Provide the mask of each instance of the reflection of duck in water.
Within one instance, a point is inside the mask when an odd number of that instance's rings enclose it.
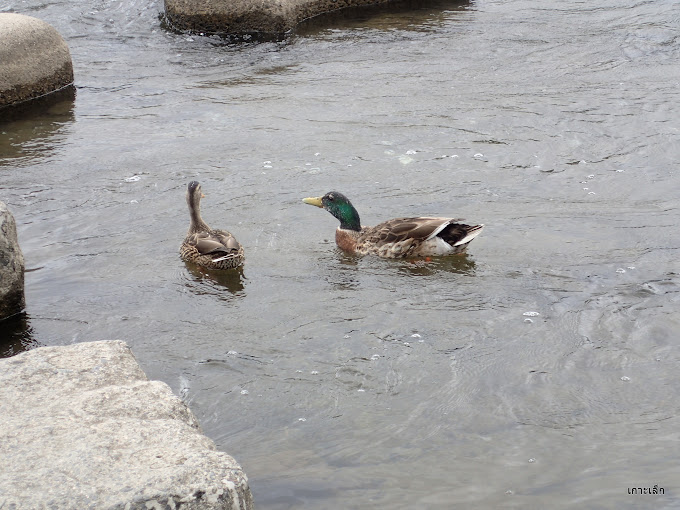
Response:
[[[197,294],[204,295],[208,294],[217,296],[221,299],[228,299],[230,296],[223,292],[225,288],[232,295],[237,295],[244,290],[245,278],[242,266],[233,269],[228,271],[214,270],[210,270],[200,266],[188,263],[187,268],[190,278],[187,282],[187,287],[193,292]]]
[[[471,226],[459,223],[457,219],[424,217],[400,218],[389,220],[372,227],[362,227],[358,213],[347,197],[337,192],[330,192],[321,197],[303,199],[305,203],[325,209],[341,222],[336,231],[336,244],[343,250],[361,255],[373,254],[386,258],[395,258],[441,256],[465,252],[468,244],[483,230],[483,224]]]
[[[204,196],[201,191],[201,185],[196,181],[189,182],[186,198],[190,213],[191,223],[187,234],[180,248],[181,259],[209,269],[231,269],[242,265],[244,261],[244,252],[242,246],[228,231],[211,229],[203,220],[200,213],[200,200]]]

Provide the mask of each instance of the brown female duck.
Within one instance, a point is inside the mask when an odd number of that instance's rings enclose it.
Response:
[[[242,247],[229,231],[210,228],[203,220],[200,213],[200,201],[204,196],[201,190],[201,186],[197,181],[193,181],[188,184],[186,198],[189,209],[191,221],[188,232],[180,248],[181,259],[209,269],[229,269],[241,266],[244,261],[244,252]]]

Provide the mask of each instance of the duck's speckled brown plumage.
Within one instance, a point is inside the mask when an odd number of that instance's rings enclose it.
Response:
[[[203,197],[200,184],[196,180],[189,183],[186,197],[191,219],[191,223],[186,236],[180,248],[180,255],[182,260],[196,264],[206,268],[219,270],[236,268],[244,263],[244,253],[243,248],[230,232],[224,230],[212,229],[203,221],[200,212],[200,199]]]
[[[413,217],[392,219],[372,227],[361,226],[358,214],[348,199],[338,192],[330,192],[322,197],[304,199],[306,203],[326,209],[339,219],[341,224],[336,231],[336,244],[343,250],[360,255],[372,254],[385,258],[402,258],[450,255],[464,252],[471,241],[480,233],[484,225],[469,225],[458,223],[461,219],[434,217]]]

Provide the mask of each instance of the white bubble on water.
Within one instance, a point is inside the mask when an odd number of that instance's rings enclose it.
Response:
[[[378,354],[373,354],[370,359],[373,361],[378,360],[381,356]]]
[[[616,271],[618,273],[624,273],[627,271],[623,268],[617,268]]]
[[[190,385],[189,381],[186,377],[182,376],[179,377],[180,387],[180,395],[182,399],[185,399],[188,394],[190,390]]]
[[[421,338],[421,335],[417,333],[415,333],[410,336],[413,338]]]
[[[138,175],[133,175],[133,176],[125,178],[124,181],[129,183],[138,181],[142,178]]]
[[[523,322],[528,323],[533,323],[533,320],[529,318],[527,318],[523,320],[525,321]]]
[[[366,390],[362,388],[361,388],[356,391],[360,392],[365,392]]]
[[[238,353],[238,352],[233,350],[229,350],[227,353],[227,355],[237,355]]]
[[[250,392],[248,390],[244,389],[242,389],[240,393],[242,394],[240,395],[246,395]]]
[[[536,459],[535,458],[531,458],[527,461],[530,463],[532,463],[536,462]]]
[[[316,370],[313,370],[309,373],[312,375],[317,375],[320,373]]]
[[[541,315],[539,314],[541,313],[534,311],[528,311],[523,313],[523,316],[533,317]]]
[[[413,155],[417,153],[417,151],[415,150],[407,150],[406,153],[408,155]]]
[[[473,155],[473,157],[479,159],[479,158],[483,158],[485,156],[481,153],[477,153]]]
[[[306,422],[307,419],[303,417],[299,418],[298,417],[298,421],[302,422]]]
[[[403,165],[407,165],[413,162],[415,160],[409,156],[403,155],[398,158],[401,164],[402,163]]]
[[[627,376],[622,376],[621,379],[622,381],[626,382],[631,380],[631,378]]]

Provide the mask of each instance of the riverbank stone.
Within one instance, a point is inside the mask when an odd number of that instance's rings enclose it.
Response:
[[[0,108],[20,103],[72,86],[74,79],[72,62],[68,46],[59,33],[50,25],[43,21],[33,17],[14,13],[0,13],[0,87]]]
[[[271,1],[253,0],[165,0],[165,15],[167,24],[172,28],[181,31],[211,34],[240,36],[247,35],[283,35],[302,21],[322,14],[345,8],[385,3],[389,0],[275,0]]]
[[[24,276],[25,268],[23,255],[18,243],[15,219],[4,202],[0,202],[0,320],[15,314],[23,309],[25,305],[24,298]]]
[[[0,415],[4,424],[0,428],[0,508],[119,509],[173,508],[186,510],[211,509],[249,510],[254,507],[245,474],[233,458],[217,449],[212,441],[202,434],[195,416],[165,383],[148,380],[126,344],[121,341],[100,341],[55,347],[41,347],[0,361]]]

